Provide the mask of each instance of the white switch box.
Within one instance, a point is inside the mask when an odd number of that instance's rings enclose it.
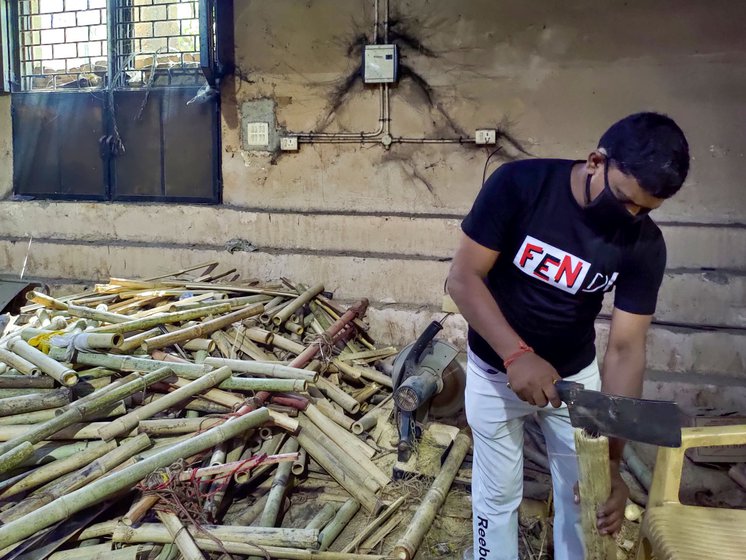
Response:
[[[265,122],[247,122],[246,141],[247,145],[252,146],[269,147],[269,124]]]
[[[299,147],[298,146],[298,138],[295,136],[289,136],[285,137],[281,137],[280,142],[280,147],[282,151],[298,151]]]
[[[479,145],[492,145],[496,144],[496,129],[477,129],[475,136],[475,143]]]
[[[392,44],[386,45],[366,45],[364,50],[363,73],[363,78],[365,83],[391,83],[396,82],[398,75],[398,50],[396,45]]]

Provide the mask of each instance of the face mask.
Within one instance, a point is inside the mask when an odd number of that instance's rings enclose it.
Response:
[[[637,223],[643,219],[645,214],[641,213],[634,215],[627,210],[624,204],[619,201],[614,195],[608,183],[607,177],[605,171],[605,185],[603,191],[591,203],[590,198],[590,187],[591,175],[587,175],[585,189],[585,198],[586,204],[584,210],[589,219],[598,230],[610,233]]]

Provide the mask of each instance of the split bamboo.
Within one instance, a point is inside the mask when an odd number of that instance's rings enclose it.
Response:
[[[583,531],[585,554],[586,560],[616,560],[616,543],[612,536],[599,534],[597,526],[597,512],[599,507],[605,503],[609,496],[611,490],[608,437],[603,436],[595,437],[580,429],[576,429],[574,436],[578,460],[579,476],[578,485],[581,498],[581,524]]]
[[[471,445],[471,439],[465,432],[461,432],[456,437],[449,453],[441,469],[410,522],[404,535],[400,537],[394,549],[394,556],[402,560],[412,560],[436,516],[446,497],[456,475]]]
[[[8,343],[8,349],[38,367],[44,373],[50,376],[63,385],[71,386],[78,382],[78,378],[75,371],[61,364],[30,345],[22,339],[14,339]]]
[[[396,513],[406,500],[405,496],[400,496],[391,504],[377,517],[371,522],[361,531],[358,532],[355,536],[342,550],[342,552],[351,552],[356,550],[360,544],[364,542],[369,537],[382,525]]]
[[[86,487],[65,495],[18,520],[13,521],[0,527],[0,549],[13,544],[103,499],[131,486],[153,471],[169,465],[179,458],[188,457],[236,436],[246,430],[262,424],[268,420],[268,410],[258,409],[171,447],[124,469],[115,474],[96,480]]]

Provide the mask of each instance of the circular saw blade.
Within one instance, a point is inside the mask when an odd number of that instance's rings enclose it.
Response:
[[[431,400],[430,405],[429,412],[432,417],[445,418],[453,417],[463,410],[464,406],[464,397],[466,382],[466,373],[456,358],[448,364],[443,373],[443,389]]]

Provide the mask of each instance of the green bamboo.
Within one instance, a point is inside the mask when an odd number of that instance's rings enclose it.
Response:
[[[102,367],[95,367],[76,371],[77,372],[80,380],[88,380],[107,377],[110,377],[116,373],[114,370],[109,369]]]
[[[29,388],[25,389],[21,388],[16,388],[14,389],[0,389],[0,399],[8,399],[21,397],[25,398],[33,395],[37,396],[54,394],[58,391],[55,389],[41,389]]]
[[[186,327],[166,334],[147,339],[143,344],[147,352],[195,338],[199,338],[228,326],[234,323],[260,314],[264,308],[262,304],[251,304],[245,308],[211,319],[190,327]]]
[[[9,388],[54,388],[55,384],[53,379],[46,377],[33,377],[26,375],[0,375],[0,388],[6,389]]]
[[[39,486],[90,463],[91,462],[116,448],[117,446],[116,442],[92,442],[92,445],[82,452],[66,458],[45,465],[38,468],[29,474],[23,479],[0,493],[0,499],[5,499]]]
[[[360,352],[342,352],[339,356],[340,361],[349,362],[358,360],[365,361],[372,361],[385,358],[397,354],[398,350],[393,347],[387,347],[374,350],[368,350]]]
[[[173,372],[168,368],[162,368],[141,377],[114,389],[107,391],[98,397],[94,397],[85,402],[77,402],[69,405],[69,409],[50,421],[37,425],[33,425],[30,430],[0,445],[0,473],[5,471],[5,467],[2,463],[6,454],[10,452],[17,446],[24,442],[36,443],[73,424],[83,421],[87,415],[94,413],[148,386],[171,376]]]
[[[308,529],[320,531],[334,518],[337,511],[335,504],[330,503],[326,503],[317,513],[306,526],[305,528]]]
[[[246,430],[265,423],[269,417],[268,409],[262,408],[232,420],[147,458],[116,473],[93,482],[86,487],[65,495],[18,520],[13,521],[0,527],[0,549],[13,544],[57,522],[126,488],[130,487],[156,469],[166,467],[178,459],[188,457],[236,436]]]
[[[324,551],[328,549],[360,509],[361,504],[353,498],[349,498],[337,512],[332,521],[325,526],[321,531],[319,535],[319,550]]]
[[[29,442],[25,441],[19,443],[0,457],[0,472],[8,472],[33,455],[34,449],[33,445]]]
[[[164,314],[132,320],[128,317],[129,321],[97,328],[91,332],[121,333],[121,334],[149,329],[161,325],[176,323],[196,319],[210,315],[218,315],[230,312],[232,308],[229,303],[221,303],[212,305],[206,305],[200,308]]]
[[[196,433],[196,432],[217,426],[225,422],[225,418],[175,418],[172,419],[143,420],[139,422],[138,432],[156,436],[174,435]]]
[[[8,416],[60,407],[70,403],[70,390],[66,388],[61,388],[48,393],[39,393],[26,395],[22,398],[13,397],[0,399],[0,416]]]
[[[100,445],[99,441],[78,441],[73,443],[58,441],[46,441],[34,445],[34,452],[30,457],[19,464],[19,468],[22,467],[28,468],[46,464],[53,461],[60,460],[75,454],[83,452],[92,446]]]
[[[211,535],[220,541],[235,542],[250,542],[255,545],[262,546],[282,546],[302,548],[315,548],[318,544],[318,530],[266,527],[251,527],[231,525],[201,525],[187,527],[190,534],[198,538],[202,537],[207,538],[207,534]],[[171,542],[168,531],[162,525],[155,523],[144,523],[137,527],[133,527],[122,524],[117,525],[112,536],[113,542],[130,543],[148,542],[159,543]]]
[[[394,549],[394,556],[402,560],[412,560],[415,556],[420,545],[425,535],[429,530],[450,489],[452,483],[471,445],[471,439],[466,432],[461,432],[456,437],[449,453],[431,487],[427,492],[409,524],[407,530],[404,535],[400,537]]]
[[[64,407],[59,407],[32,412],[17,414],[9,416],[0,417],[0,426],[23,425],[36,424],[50,420],[64,412]],[[88,420],[96,420],[120,416],[126,413],[126,408],[123,401],[111,405],[108,409],[104,409],[99,413],[92,414]]]
[[[266,527],[275,527],[288,488],[289,482],[292,477],[292,462],[284,462],[279,464],[275,472],[274,479],[265,508],[259,520],[259,526]],[[280,454],[295,453],[298,449],[298,441],[294,438],[289,438],[280,450]]]
[[[302,379],[285,378],[281,379],[259,378],[229,377],[226,380],[221,382],[218,387],[223,390],[244,391],[296,392],[306,392],[308,384],[306,380]],[[201,378],[204,375],[196,375],[189,373],[187,374],[179,374],[182,379],[192,380]],[[224,367],[228,367],[232,369],[227,363]],[[216,363],[217,368],[221,366]]]
[[[61,364],[35,348],[31,346],[25,341],[21,339],[14,339],[8,343],[8,350],[18,355],[32,363],[36,366],[44,373],[50,376],[63,385],[74,385],[78,379],[75,371]]]
[[[112,549],[112,543],[106,543],[99,545],[86,547],[56,552],[48,557],[48,560],[140,560],[146,558],[150,558],[158,546],[149,544],[141,544],[124,548],[116,549]]]
[[[88,353],[80,352],[76,354],[76,363],[83,365],[103,367],[128,372],[138,371],[143,372],[153,371],[165,367],[170,367],[176,375],[181,375],[185,373],[194,373],[203,374],[212,370],[212,367],[200,364],[182,363],[176,363],[131,356],[124,356],[109,354]]]
[[[36,376],[41,375],[41,370],[34,364],[12,352],[11,352],[4,348],[0,348],[0,361],[17,370],[22,374]]]
[[[52,441],[98,439],[98,431],[107,425],[109,422],[90,422],[86,423],[74,423],[58,429],[55,428],[54,432],[43,437],[42,439]],[[58,420],[63,414],[59,414],[53,419],[47,422],[37,424],[23,425],[5,425],[0,432],[0,442],[5,446],[16,440],[23,440],[31,436],[35,438],[37,433],[43,429],[46,431],[45,425]]]
[[[113,421],[105,428],[100,431],[100,437],[108,441],[135,428],[139,422],[173,406],[186,399],[212,387],[231,376],[231,370],[227,368],[221,368],[211,372],[162,398],[137,408],[128,414]]]
[[[204,363],[211,366],[217,367],[226,366],[231,368],[235,372],[242,373],[246,373],[282,379],[299,379],[314,383],[318,380],[318,373],[308,371],[303,369],[290,367],[271,363],[267,363],[247,360],[235,360],[220,358],[207,358]]]

